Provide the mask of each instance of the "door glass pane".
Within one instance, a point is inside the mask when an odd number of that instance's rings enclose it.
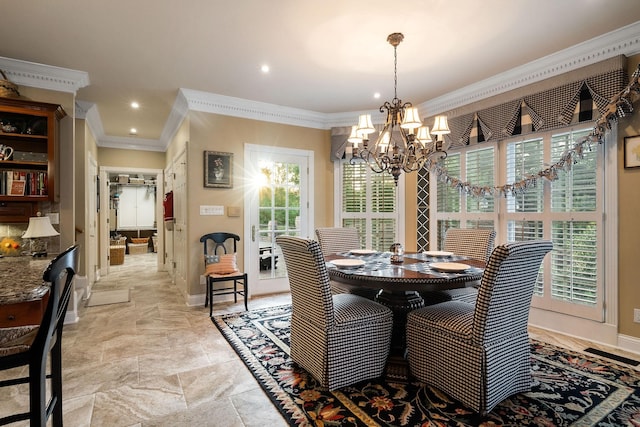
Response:
[[[300,168],[298,164],[293,164],[269,161],[260,161],[260,171],[262,175],[262,183],[259,193],[260,200],[259,215],[259,243],[260,277],[262,279],[287,276],[281,251],[275,242],[277,236],[282,234],[300,236]]]

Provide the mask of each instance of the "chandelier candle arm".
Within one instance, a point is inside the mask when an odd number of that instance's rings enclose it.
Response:
[[[352,144],[347,149],[347,154],[351,154],[350,163],[354,164],[359,161],[363,161],[376,173],[388,172],[393,176],[396,186],[402,172],[409,173],[421,169],[428,161],[432,163],[447,157],[444,145],[443,135],[449,133],[446,116],[442,115],[436,117],[434,125],[430,131],[428,126],[423,126],[418,109],[409,102],[404,103],[397,97],[397,47],[404,38],[403,33],[392,33],[386,39],[394,47],[394,99],[384,102],[378,110],[386,115],[383,127],[373,144],[369,145],[369,135],[376,133],[369,114],[359,115],[358,125],[353,126],[347,142]],[[431,134],[437,136],[435,143]]]

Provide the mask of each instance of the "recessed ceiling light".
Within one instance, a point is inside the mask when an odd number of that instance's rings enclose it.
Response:
[[[137,129],[135,128],[131,128],[129,132],[130,135],[137,135]]]
[[[133,109],[138,109],[140,106],[138,102],[134,101],[132,102],[130,103],[132,104],[130,104]]]
[[[266,74],[267,73],[269,73],[270,69],[271,68],[267,65],[265,64],[261,66],[261,71]]]
[[[375,99],[379,99],[381,96],[382,95],[378,92],[376,92],[375,94],[374,92],[374,97]]]

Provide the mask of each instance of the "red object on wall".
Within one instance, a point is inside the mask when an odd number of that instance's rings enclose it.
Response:
[[[171,192],[166,193],[164,197],[163,203],[164,221],[171,221],[174,219],[173,208],[173,191],[169,191]]]

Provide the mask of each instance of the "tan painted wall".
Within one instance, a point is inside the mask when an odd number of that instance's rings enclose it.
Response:
[[[190,140],[188,146],[189,167],[188,172],[188,229],[189,255],[188,294],[200,294],[204,292],[204,286],[199,284],[199,276],[203,270],[202,259],[202,248],[198,238],[204,234],[218,230],[230,231],[239,235],[242,243],[248,237],[244,235],[244,194],[242,182],[244,166],[244,143],[259,145],[314,150],[315,196],[312,202],[316,226],[327,226],[333,224],[333,166],[329,159],[330,147],[330,132],[326,130],[319,130],[264,122],[205,113],[190,112]],[[231,152],[234,156],[233,189],[206,188],[203,185],[204,161],[202,155],[205,150]],[[199,205],[209,205],[240,206],[242,214],[240,217],[200,217],[199,212]],[[243,265],[244,259],[239,248],[239,265]]]
[[[165,152],[146,151],[122,149],[118,149],[103,147],[98,147],[98,167],[105,167],[141,168],[158,169],[164,169],[165,165]]]
[[[633,322],[633,308],[640,308],[640,276],[638,270],[640,259],[640,168],[630,169],[624,169],[624,150],[624,137],[640,135],[640,105],[636,102],[634,113],[630,116],[620,119],[618,129],[618,196],[619,204],[618,231],[619,245],[618,249],[619,323],[618,331],[621,334],[640,338],[640,324]],[[634,73],[640,61],[640,54],[628,59],[628,74]]]
[[[86,220],[85,216],[86,198],[86,191],[84,186],[79,184],[86,182],[87,168],[87,152],[85,128],[85,121],[81,119],[75,119],[75,163],[74,178],[76,185],[75,216],[75,238],[77,243],[81,245],[79,252],[86,254],[88,250],[86,243]],[[82,256],[82,261],[79,266],[79,270],[78,274],[83,276],[86,275],[86,268],[85,261],[89,258]]]

